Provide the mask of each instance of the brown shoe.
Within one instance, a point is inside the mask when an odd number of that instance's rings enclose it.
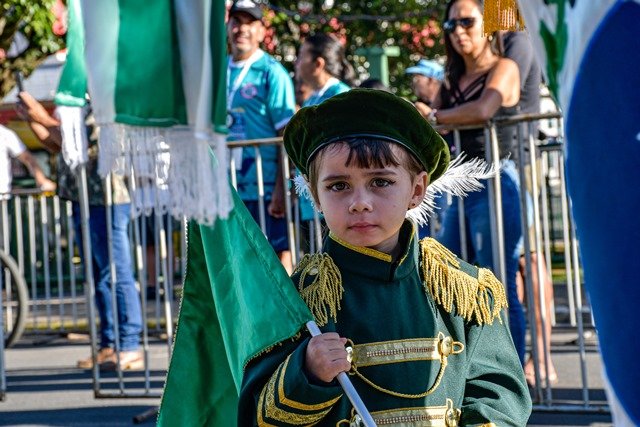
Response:
[[[113,348],[106,347],[108,348],[102,348],[97,352],[96,361],[100,367],[106,363],[115,363],[115,352]],[[87,357],[89,358],[79,360],[77,363],[77,367],[83,369],[93,369],[93,360],[92,356]]]
[[[143,353],[138,350],[134,350],[130,351],[123,351],[119,352],[119,357],[120,367],[122,371],[133,370],[142,370],[144,367],[144,362]],[[101,369],[107,371],[115,371],[116,367],[117,359],[114,353],[113,361],[105,364],[101,365]]]

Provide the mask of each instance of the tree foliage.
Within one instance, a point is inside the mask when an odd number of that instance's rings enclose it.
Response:
[[[296,51],[306,35],[316,32],[329,32],[337,36],[345,45],[349,59],[356,68],[357,74],[362,78],[368,77],[368,64],[365,57],[355,54],[360,47],[380,47],[399,46],[401,56],[389,59],[389,72],[390,86],[403,96],[410,93],[409,80],[403,71],[422,57],[434,58],[444,55],[444,47],[441,40],[440,22],[444,9],[445,2],[441,0],[357,0],[353,1],[309,0],[272,0],[267,3],[269,9],[265,16],[269,29],[264,47],[288,68],[292,69]]]
[[[51,10],[56,0],[2,0],[0,14],[0,71],[0,99],[4,97],[16,84],[14,72],[19,71],[26,77],[48,56],[63,47],[63,40],[58,36],[54,34],[53,27],[56,19]],[[7,56],[11,46],[20,32],[27,41],[26,48],[14,56]]]

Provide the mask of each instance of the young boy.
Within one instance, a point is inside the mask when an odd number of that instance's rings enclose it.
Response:
[[[288,125],[283,136],[286,150],[309,184],[316,208],[322,212],[330,232],[321,253],[304,257],[292,278],[324,334],[312,338],[306,337],[283,343],[250,362],[246,368],[240,399],[238,425],[358,425],[358,417],[334,377],[341,372],[349,372],[354,385],[378,425],[413,426],[500,425],[525,426],[532,407],[523,372],[501,312],[507,303],[503,287],[488,270],[478,269],[460,260],[432,239],[417,240],[416,226],[404,216],[423,201],[427,186],[443,174],[449,162],[447,146],[411,104],[391,94],[377,90],[356,89],[334,97],[317,106],[300,109]]]

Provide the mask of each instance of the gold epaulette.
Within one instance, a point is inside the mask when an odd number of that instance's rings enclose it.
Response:
[[[329,255],[324,253],[318,253],[314,254],[308,254],[303,257],[293,275],[299,274],[298,287],[301,296],[311,311],[315,318],[318,325],[323,326],[327,324],[330,317],[335,323],[337,320],[337,313],[341,308],[340,303],[342,299],[343,291],[341,273]],[[305,284],[313,277],[311,284]]]
[[[421,265],[425,289],[432,295],[436,303],[442,306],[447,312],[452,313],[455,304],[456,314],[462,317],[467,321],[475,320],[478,324],[492,324],[495,317],[501,322],[500,314],[501,310],[508,306],[504,286],[488,269],[479,268],[477,278],[463,271],[460,262],[455,255],[442,245],[432,238],[425,238],[420,241],[421,259]]]

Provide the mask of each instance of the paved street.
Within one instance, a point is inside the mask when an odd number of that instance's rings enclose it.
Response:
[[[117,426],[134,425],[134,418],[153,410],[160,403],[160,398],[93,398],[91,372],[75,368],[75,362],[89,353],[88,340],[70,340],[64,337],[38,336],[27,336],[15,347],[6,352],[8,391],[5,401],[0,402],[0,426]],[[556,404],[577,409],[576,403],[581,397],[581,374],[574,331],[554,331],[553,340],[553,356],[559,375],[559,382],[554,386],[552,396]],[[577,411],[567,412],[536,410],[530,421],[529,426],[611,426],[610,416]],[[605,403],[594,337],[587,334],[586,344],[587,378],[590,390],[589,397],[594,408]],[[167,360],[166,343],[156,339],[150,344],[148,388],[151,393],[159,394],[162,388]],[[145,379],[143,373],[129,373],[124,376],[126,392],[145,393]],[[117,376],[112,373],[101,378],[100,393],[118,395]],[[156,421],[153,414],[142,425],[151,425]]]

